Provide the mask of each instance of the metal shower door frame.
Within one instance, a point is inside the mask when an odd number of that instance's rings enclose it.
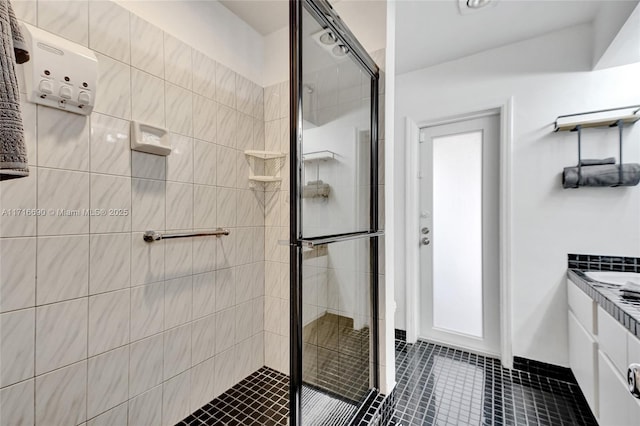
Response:
[[[303,346],[302,253],[303,247],[366,238],[370,239],[371,297],[371,349],[373,368],[372,387],[379,390],[379,315],[378,262],[379,242],[378,237],[384,233],[378,229],[378,113],[379,68],[326,0],[289,0],[289,7],[290,129],[290,231],[289,235],[290,259],[290,405],[289,426],[302,426]],[[312,238],[304,238],[302,231],[302,122],[303,118],[302,101],[302,87],[303,33],[302,22],[303,10],[309,12],[323,28],[329,28],[348,49],[351,55],[371,77],[371,106],[370,209],[370,225],[367,231],[320,236]]]

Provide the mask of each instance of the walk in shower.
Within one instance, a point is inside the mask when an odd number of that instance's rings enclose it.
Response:
[[[379,386],[378,353],[378,271],[378,163],[377,125],[379,72],[377,66],[326,1],[290,2],[290,195],[290,299],[291,303],[290,330],[290,419],[292,425],[341,425],[350,422]]]

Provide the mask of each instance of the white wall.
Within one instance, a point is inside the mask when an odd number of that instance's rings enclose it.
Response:
[[[638,0],[616,2],[621,7],[611,7],[604,2],[601,6],[593,22],[593,66],[597,65],[603,56],[606,54],[612,43],[623,27],[634,9],[638,4]],[[636,26],[635,30],[637,33],[638,29]]]
[[[537,38],[487,51],[458,60],[396,77],[396,121],[408,116],[417,123],[476,110],[492,103],[500,104],[513,95],[514,103],[512,207],[513,226],[512,239],[512,321],[514,355],[561,365],[568,365],[567,348],[565,278],[568,253],[583,253],[640,256],[640,188],[618,188],[562,190],[560,176],[562,168],[576,163],[577,141],[574,133],[552,134],[553,122],[558,115],[640,103],[640,64],[590,72],[592,62],[591,25],[581,25]],[[584,139],[584,156],[589,157],[617,156],[617,129],[586,131]],[[395,131],[396,205],[403,205],[405,198],[403,183],[404,157],[404,129],[400,126]],[[640,162],[640,125],[625,130],[625,162]],[[400,269],[395,272],[398,328],[404,328],[404,271]],[[397,258],[403,259],[404,237],[397,235],[395,251]],[[404,228],[404,221],[401,217],[394,221],[399,230]]]
[[[265,87],[287,80],[289,80],[289,27],[287,26],[265,37],[264,42],[265,55],[264,74],[263,78]]]
[[[264,86],[263,76],[264,62],[264,38],[256,31],[221,4],[215,0],[201,1],[155,1],[117,0],[115,1],[132,12],[176,37],[237,72],[241,75]]]

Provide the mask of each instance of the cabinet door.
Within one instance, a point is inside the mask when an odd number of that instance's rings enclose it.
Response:
[[[596,343],[589,333],[582,327],[571,311],[568,312],[569,325],[569,345],[570,367],[594,415],[598,418],[598,399],[596,378],[597,364],[597,348]]]
[[[602,426],[637,426],[639,423],[638,419],[632,419],[632,410],[635,399],[628,391],[626,383],[616,367],[611,362],[600,350],[598,356],[599,365],[598,367],[600,404],[599,409],[599,424]]]

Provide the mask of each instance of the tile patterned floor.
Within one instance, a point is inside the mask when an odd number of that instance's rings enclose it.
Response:
[[[551,426],[574,425],[598,426],[576,384],[521,371],[503,369],[498,360],[426,342],[419,342],[412,345],[396,340],[397,400],[396,413],[392,424],[399,426],[428,425],[547,425]]]
[[[576,384],[531,373],[504,369],[497,360],[446,347],[425,342],[410,345],[401,340],[396,340],[397,401],[396,412],[391,424],[397,426],[431,425],[474,426],[531,425],[552,426],[575,425],[598,426]],[[288,413],[288,376],[266,367],[264,367],[182,421],[178,426],[225,425],[286,425]],[[307,418],[306,426],[343,426],[354,413],[356,407],[347,400],[335,398],[306,386],[303,392],[303,404],[317,421]]]

